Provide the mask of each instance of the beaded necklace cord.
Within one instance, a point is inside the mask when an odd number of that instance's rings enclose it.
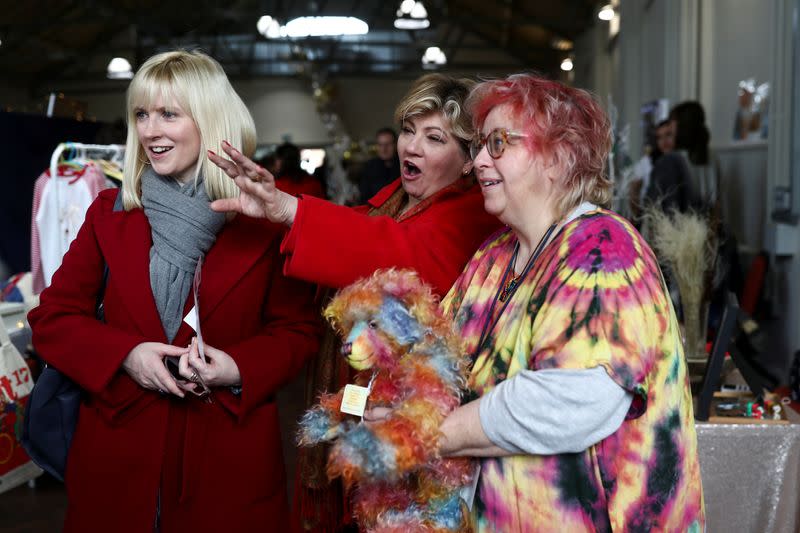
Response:
[[[557,226],[557,222],[552,224],[541,238],[534,251],[529,258],[522,272],[517,277],[512,274],[514,264],[518,255],[519,249],[519,241],[516,242],[513,253],[485,319],[484,323],[475,354],[480,353],[484,349],[484,344],[488,339],[489,335],[496,325],[508,304],[510,299],[516,291],[521,281],[523,281],[533,266],[536,260],[549,240],[550,237]],[[504,304],[495,318],[493,316],[498,300]]]

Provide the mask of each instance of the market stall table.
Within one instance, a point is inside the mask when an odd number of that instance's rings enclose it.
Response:
[[[800,423],[782,425],[698,423],[697,428],[699,456],[704,491],[708,532],[800,533]],[[791,420],[798,421],[797,413],[792,413]]]

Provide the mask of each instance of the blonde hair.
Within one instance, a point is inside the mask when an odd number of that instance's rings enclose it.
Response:
[[[204,178],[205,190],[211,200],[236,197],[240,193],[232,179],[207,159],[206,149],[218,150],[225,139],[247,156],[252,156],[256,146],[256,132],[253,119],[243,102],[233,88],[220,64],[204,52],[177,50],[152,56],[140,68],[129,85],[126,104],[128,129],[122,188],[124,209],[129,210],[141,206],[141,177],[148,164],[147,156],[139,140],[136,127],[136,111],[140,108],[148,108],[160,97],[165,104],[174,101],[190,116],[198,130],[201,142],[198,156],[196,181],[201,174]]]
[[[460,145],[465,154],[469,154],[469,144],[473,137],[474,131],[471,116],[465,105],[466,100],[475,82],[469,79],[463,78],[459,79],[437,73],[431,73],[418,78],[412,87],[397,106],[394,115],[394,119],[401,127],[405,120],[426,115],[433,112],[440,112],[448,121],[453,134],[460,140]]]

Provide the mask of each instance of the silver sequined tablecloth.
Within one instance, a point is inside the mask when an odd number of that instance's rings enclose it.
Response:
[[[770,532],[800,533],[800,424],[780,425],[749,425],[697,423],[698,447],[707,518],[707,532],[712,533],[765,533]]]

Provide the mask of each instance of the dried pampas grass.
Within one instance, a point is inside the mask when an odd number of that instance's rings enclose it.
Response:
[[[705,346],[707,319],[707,304],[709,300],[712,281],[714,276],[717,247],[716,232],[711,230],[705,216],[694,212],[681,213],[677,211],[665,212],[652,206],[645,209],[644,220],[651,245],[655,251],[660,262],[668,267],[679,290],[683,315],[685,341],[684,350],[687,360],[705,357]]]

